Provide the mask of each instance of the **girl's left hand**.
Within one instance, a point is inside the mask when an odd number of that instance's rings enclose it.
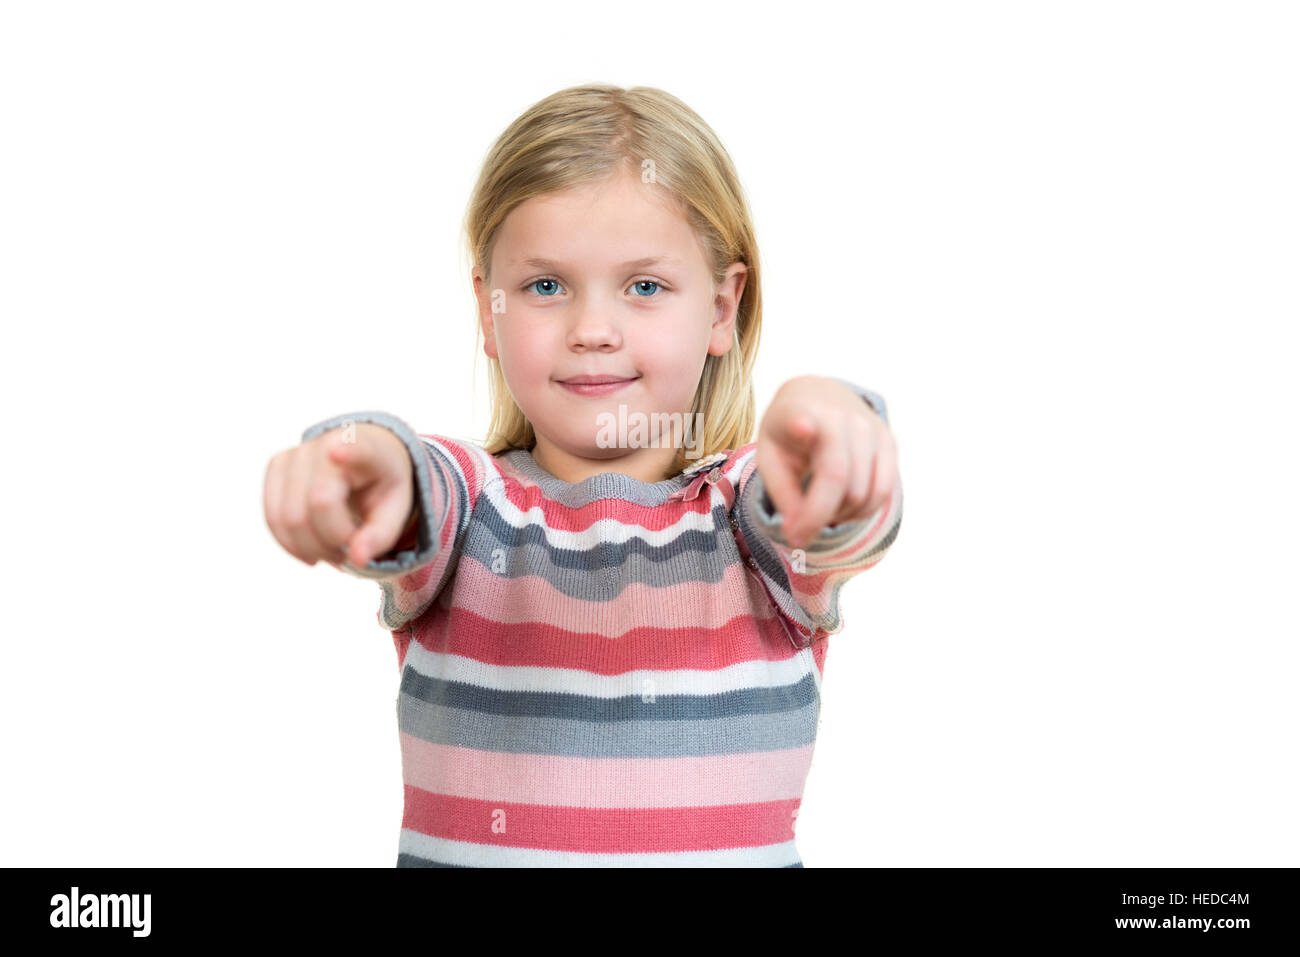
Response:
[[[818,536],[824,526],[865,519],[882,506],[899,483],[896,442],[890,429],[863,398],[839,382],[811,374],[786,381],[777,392],[761,420],[757,442],[756,465],[777,511],[784,517],[782,531],[791,548],[803,548]],[[809,473],[813,479],[805,494],[803,487]]]

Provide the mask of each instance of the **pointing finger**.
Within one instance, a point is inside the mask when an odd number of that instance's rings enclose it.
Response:
[[[848,445],[841,433],[825,435],[814,453],[813,479],[794,527],[785,535],[792,546],[802,548],[817,535],[835,513],[843,499],[850,472]]]
[[[799,513],[804,490],[803,475],[806,470],[806,455],[797,449],[791,449],[780,444],[785,435],[772,442],[759,442],[758,467],[769,496],[776,511],[783,519],[783,527],[788,528],[790,523]],[[806,426],[798,426],[799,431],[794,441],[798,447],[806,442]],[[806,423],[811,426],[814,437],[816,433],[816,424]]]

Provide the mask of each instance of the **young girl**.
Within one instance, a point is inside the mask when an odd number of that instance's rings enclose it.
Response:
[[[466,217],[484,352],[491,359],[492,422],[485,444],[416,432],[392,414],[361,411],[320,421],[271,462],[266,481],[267,522],[283,547],[310,564],[320,559],[381,585],[378,619],[395,640],[401,679],[397,707],[405,792],[397,866],[801,866],[793,828],[813,751],[827,638],[842,628],[837,596],[844,581],[878,562],[899,531],[902,500],[896,449],[881,396],[840,379],[803,375],[782,385],[751,442],[755,414],[751,376],[762,324],[759,263],[750,216],[731,159],[707,124],[683,103],[658,89],[585,86],[560,91],[530,108],[503,133],[486,159]]]

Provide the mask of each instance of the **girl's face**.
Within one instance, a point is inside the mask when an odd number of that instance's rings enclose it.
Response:
[[[721,286],[716,286],[694,231],[660,188],[623,169],[603,183],[533,198],[512,210],[502,223],[491,256],[491,289],[478,267],[473,273],[487,355],[498,359],[513,398],[533,426],[538,442],[532,453],[542,468],[572,483],[601,472],[618,471],[648,482],[666,478],[675,454],[672,434],[663,435],[660,448],[641,447],[632,429],[639,417],[648,427],[653,413],[679,413],[685,418],[695,394],[707,355],[724,355],[732,345],[735,317],[747,273],[743,263],[732,264]],[[580,392],[561,383],[579,376],[615,376],[628,381],[605,393]],[[627,423],[627,441],[617,434],[617,447],[601,447],[601,412]]]

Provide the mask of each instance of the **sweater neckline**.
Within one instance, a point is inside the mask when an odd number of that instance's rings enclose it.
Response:
[[[504,454],[503,458],[520,473],[539,486],[548,497],[566,499],[579,499],[588,501],[600,498],[622,498],[642,504],[662,504],[668,501],[669,496],[688,485],[700,469],[725,458],[725,454],[719,453],[705,458],[691,465],[675,476],[656,482],[645,482],[619,472],[602,472],[575,483],[564,481],[543,468],[528,450],[514,449]]]

